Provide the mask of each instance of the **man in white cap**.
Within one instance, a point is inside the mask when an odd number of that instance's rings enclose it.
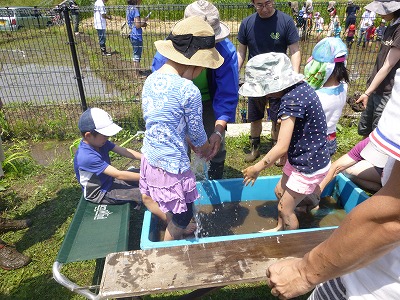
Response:
[[[247,50],[248,52],[248,60],[259,54],[274,52],[286,53],[289,48],[291,61],[294,71],[299,72],[301,58],[299,46],[299,35],[295,24],[292,18],[288,15],[274,8],[274,0],[252,0],[253,4],[257,12],[242,20],[237,37],[239,44],[238,49],[239,71],[246,60]],[[248,103],[248,119],[251,123],[250,134],[251,151],[245,158],[245,162],[254,162],[260,155],[259,149],[260,145],[260,138],[262,130],[262,120],[265,114],[265,109],[269,101],[270,117],[272,121],[271,137],[274,143],[276,143],[279,131],[277,112],[279,105],[278,99],[268,101],[265,97],[250,97]],[[278,164],[283,165],[285,161],[282,161]]]
[[[272,294],[280,299],[289,299],[308,292],[317,286],[309,299],[314,300],[326,299],[389,300],[400,300],[400,187],[398,178],[400,177],[400,128],[395,126],[400,118],[400,68],[396,73],[392,95],[376,129],[370,134],[370,139],[376,150],[384,153],[390,157],[383,171],[382,188],[373,196],[354,208],[327,240],[317,246],[300,258],[294,258],[280,261],[270,266],[267,270],[267,279]]]
[[[230,31],[229,27],[220,21],[218,9],[210,2],[203,0],[199,0],[187,6],[184,13],[184,17],[199,16],[203,18],[214,30],[216,43],[215,47],[224,59],[222,66],[216,69],[205,69],[198,77],[193,80],[194,84],[199,88],[202,95],[203,115],[203,123],[213,151],[208,172],[209,179],[221,179],[223,176],[224,164],[226,156],[225,139],[225,132],[227,128],[227,123],[235,123],[236,109],[238,102],[239,78],[236,48],[228,38]],[[152,63],[152,72],[156,71],[166,62],[166,58],[157,52]]]

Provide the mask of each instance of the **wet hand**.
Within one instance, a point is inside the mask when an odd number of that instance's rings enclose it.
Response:
[[[211,160],[217,154],[220,149],[221,143],[221,139],[218,135],[214,134],[212,134],[209,139],[209,142],[211,147],[211,151],[209,157],[207,157],[207,160]]]
[[[280,299],[290,299],[304,294],[308,292],[315,287],[309,283],[301,272],[299,268],[302,258],[291,258],[289,259],[281,260],[273,264],[266,270],[267,282],[268,285],[271,289],[271,294]]]
[[[252,186],[253,186],[256,180],[259,175],[260,171],[259,171],[254,167],[256,166],[251,166],[243,170],[242,171],[244,178],[243,182],[245,185],[246,187],[250,182]]]
[[[211,153],[212,152],[212,148],[209,142],[207,141],[205,144],[199,147],[194,147],[192,148],[200,158],[205,158],[207,162],[208,161]]]

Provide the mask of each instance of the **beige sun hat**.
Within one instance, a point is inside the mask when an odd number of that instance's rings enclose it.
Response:
[[[400,1],[398,0],[389,1],[387,0],[377,0],[365,6],[365,9],[372,11],[381,15],[387,15],[396,11],[400,9]]]
[[[223,64],[224,59],[215,48],[215,35],[211,26],[200,17],[196,16],[186,18],[176,23],[166,40],[160,40],[155,42],[155,45],[158,52],[165,57],[173,61],[184,65],[199,66],[214,69],[218,68]]]
[[[187,6],[184,12],[184,17],[187,18],[193,16],[198,16],[203,17],[206,22],[212,27],[215,33],[215,37],[216,43],[224,39],[229,36],[230,30],[228,26],[221,22],[220,23],[220,18],[218,9],[211,3],[205,0],[199,0],[192,3]]]
[[[273,93],[285,90],[287,88],[303,80],[304,79],[304,75],[297,73],[293,70],[291,62],[288,56],[282,53],[271,52],[269,53],[262,54],[252,57],[247,63],[245,73],[245,82],[239,90],[239,93],[244,96],[251,97],[261,97]]]

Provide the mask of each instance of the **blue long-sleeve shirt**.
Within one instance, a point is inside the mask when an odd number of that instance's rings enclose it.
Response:
[[[217,69],[209,69],[207,73],[208,75],[208,82],[209,90],[213,104],[213,108],[216,120],[222,120],[231,123],[235,123],[236,109],[238,102],[239,78],[237,52],[234,46],[230,40],[227,38],[217,43],[215,47],[220,54],[224,59],[222,66]],[[152,63],[152,71],[154,72],[163,66],[168,59],[157,52]]]

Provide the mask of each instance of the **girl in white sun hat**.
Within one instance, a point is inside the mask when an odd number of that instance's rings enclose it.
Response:
[[[239,91],[241,95],[249,97],[270,97],[279,98],[279,104],[278,117],[281,121],[281,126],[276,145],[258,163],[243,170],[244,184],[254,183],[261,171],[273,165],[278,158],[287,153],[288,159],[283,169],[283,174],[275,188],[275,193],[279,201],[278,208],[278,224],[272,231],[298,229],[299,223],[294,211],[297,205],[306,197],[319,189],[319,185],[329,170],[330,164],[330,158],[327,146],[326,136],[327,128],[325,115],[318,97],[313,88],[303,81],[304,76],[293,71],[289,57],[282,53],[272,52],[255,56],[249,60],[246,66],[245,81]]]

